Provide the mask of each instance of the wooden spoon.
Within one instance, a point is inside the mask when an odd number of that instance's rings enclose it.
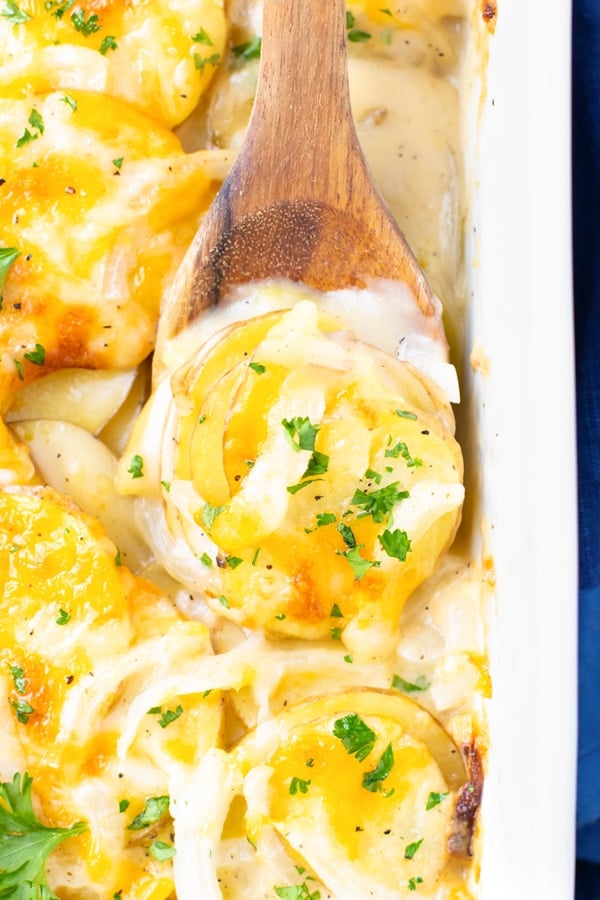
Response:
[[[358,142],[351,111],[347,76],[345,0],[264,0],[262,49],[258,89],[247,134],[235,164],[206,215],[174,281],[161,314],[158,345],[181,332],[207,308],[224,302],[232,286],[270,278],[292,279],[322,291],[364,285],[369,279],[383,278],[407,282],[421,311],[430,318],[431,336],[446,342],[428,283],[406,241],[373,184]]]

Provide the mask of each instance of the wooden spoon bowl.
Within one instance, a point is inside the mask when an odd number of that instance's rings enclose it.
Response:
[[[371,279],[384,278],[407,283],[419,308],[431,321],[431,336],[445,344],[443,329],[426,279],[396,223],[373,184],[356,133],[351,110],[347,74],[345,0],[264,0],[262,50],[258,88],[249,127],[237,160],[207,214],[184,259],[163,307],[157,345],[179,334],[207,308],[225,302],[232,286],[272,278],[289,279],[323,291],[353,286],[362,287]]]

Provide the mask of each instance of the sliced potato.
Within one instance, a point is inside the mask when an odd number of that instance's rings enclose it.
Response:
[[[123,563],[135,571],[148,564],[151,554],[141,537],[134,520],[134,500],[117,494],[115,487],[117,459],[102,443],[85,429],[72,423],[46,419],[15,424],[14,429],[17,436],[28,445],[33,460],[43,480],[58,491],[68,496],[83,510],[99,519],[111,539],[119,549]]]
[[[17,393],[6,418],[9,423],[41,419],[55,419],[79,426],[96,435],[115,414],[123,404],[135,380],[136,370],[115,371],[91,370],[74,368],[56,371],[27,385]]]

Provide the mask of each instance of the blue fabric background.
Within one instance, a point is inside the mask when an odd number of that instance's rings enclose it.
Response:
[[[573,187],[575,319],[578,432],[580,575],[580,599],[579,669],[580,677],[576,900],[600,900],[600,479],[600,0],[573,0]]]

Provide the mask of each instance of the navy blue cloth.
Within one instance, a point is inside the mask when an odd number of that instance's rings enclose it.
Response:
[[[600,0],[573,0],[573,203],[575,322],[578,446],[580,577],[579,610],[579,725],[576,900],[600,900]]]

